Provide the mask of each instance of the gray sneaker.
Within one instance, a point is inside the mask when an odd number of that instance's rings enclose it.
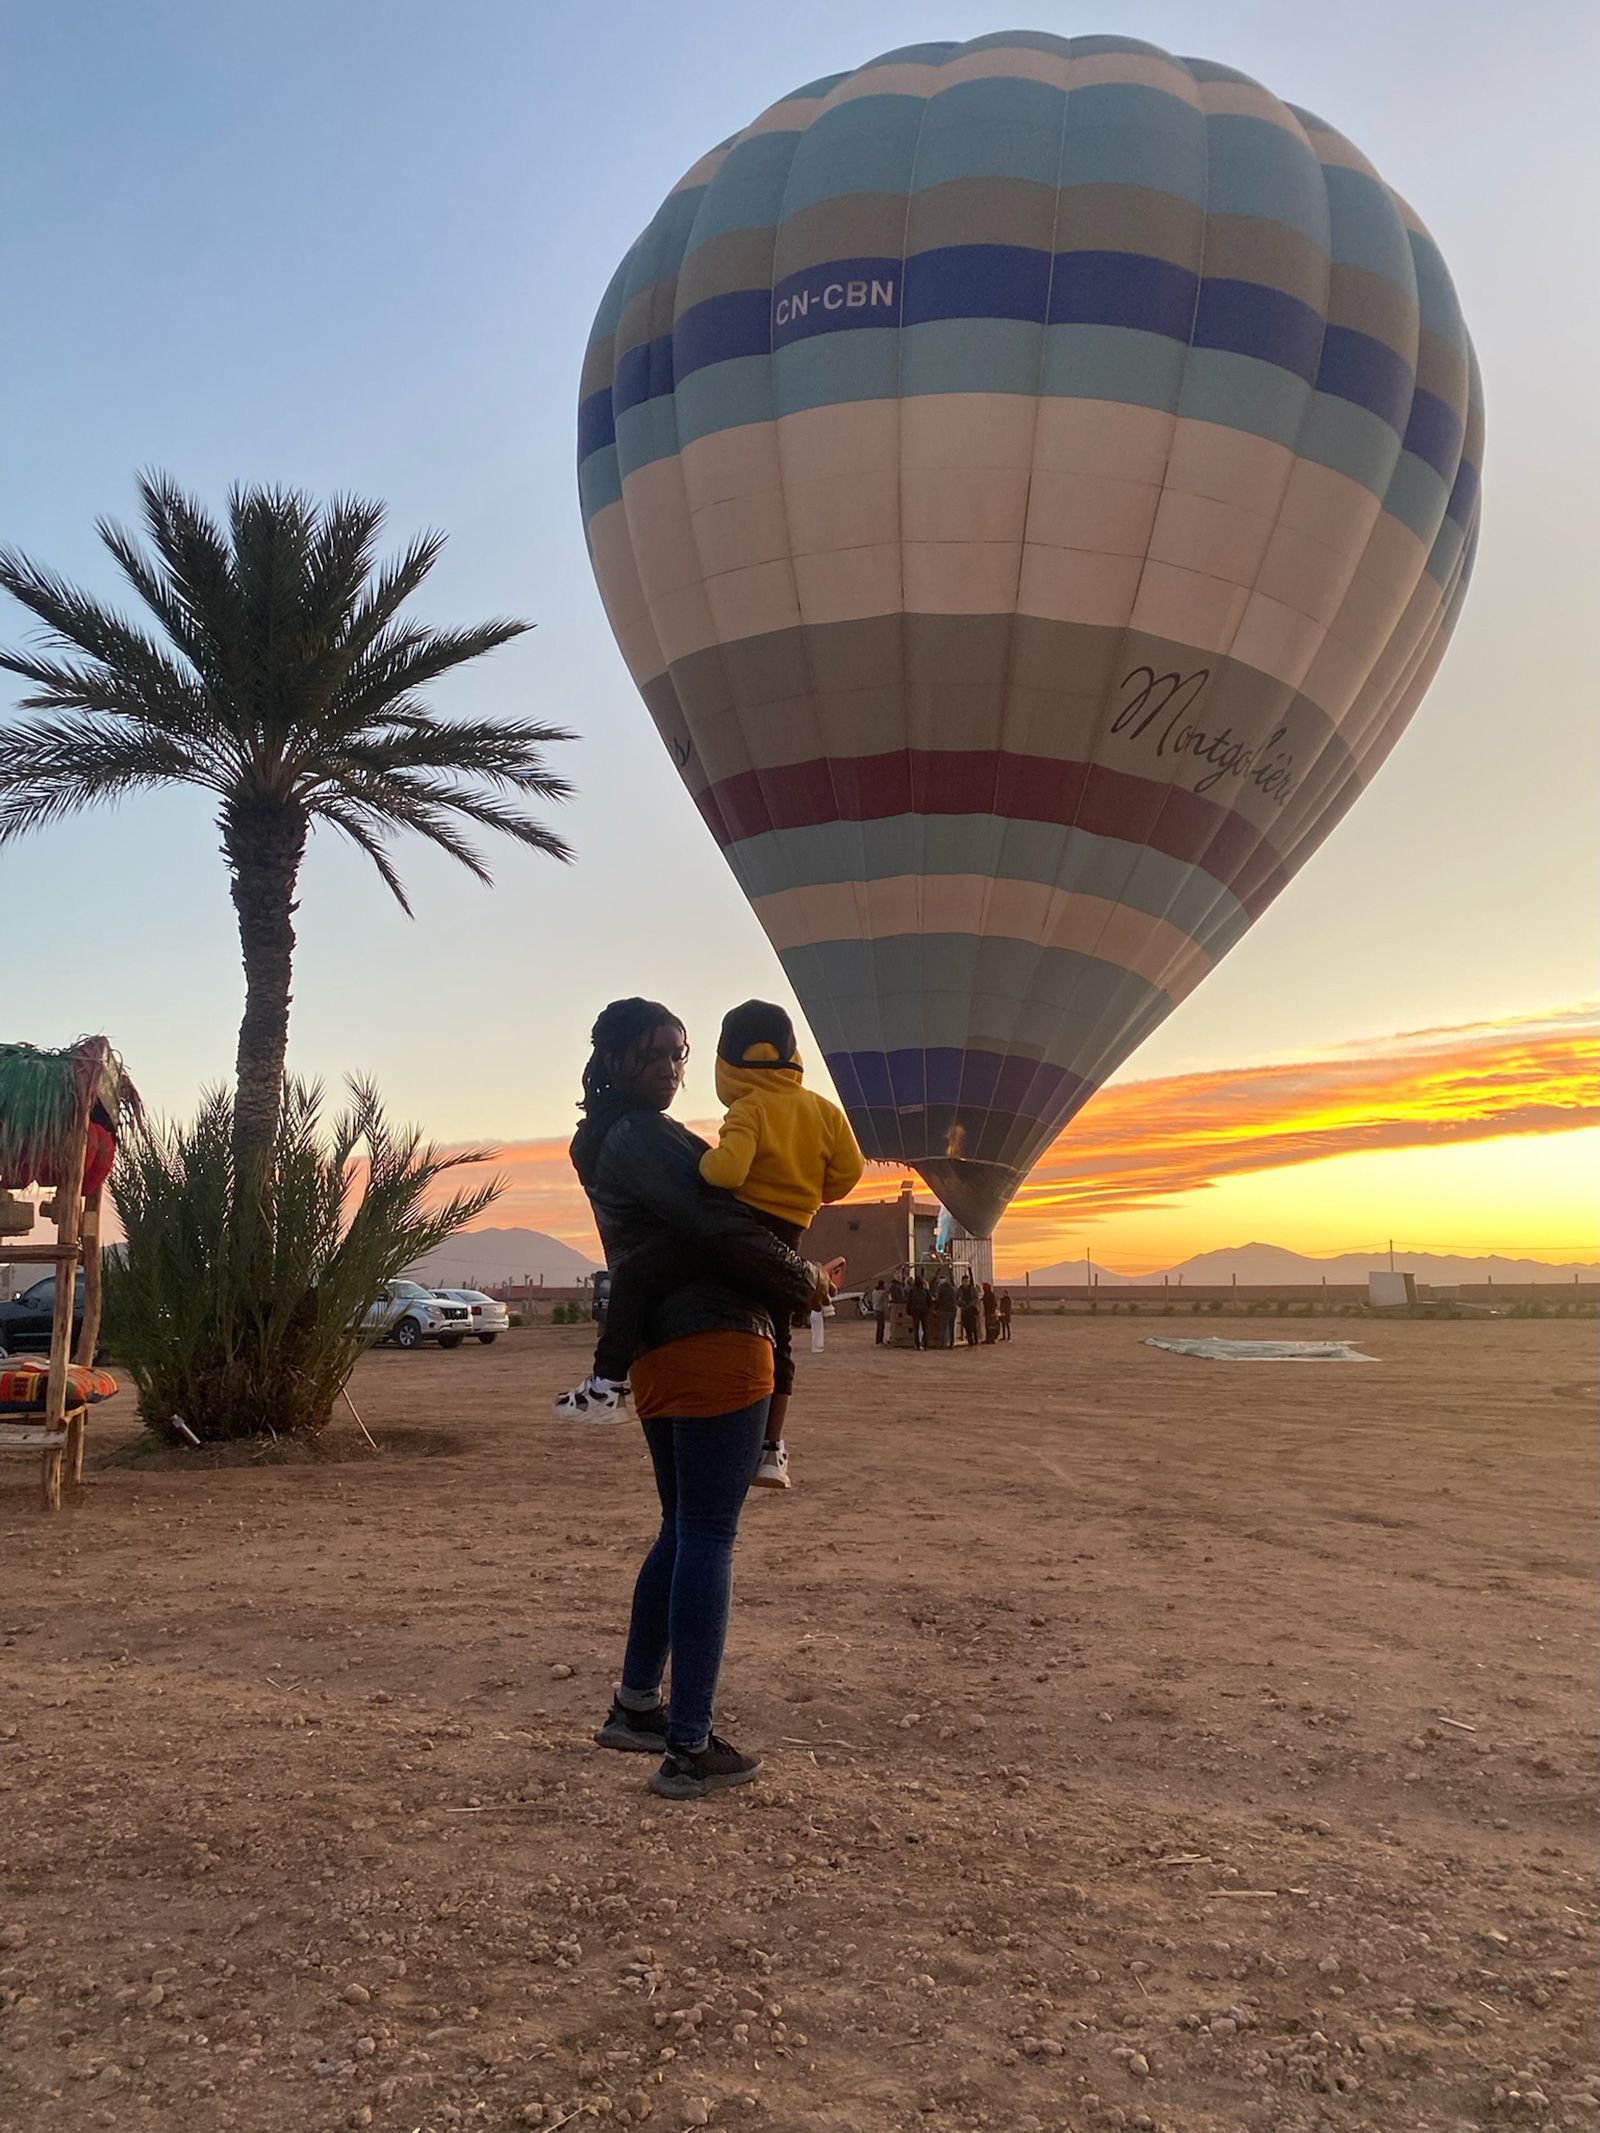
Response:
[[[739,1753],[731,1744],[712,1733],[705,1747],[697,1751],[669,1750],[659,1768],[649,1779],[650,1790],[662,1797],[677,1800],[690,1800],[752,1780],[760,1766],[760,1758]]]
[[[659,1754],[666,1748],[667,1714],[665,1704],[644,1711],[628,1709],[615,1699],[606,1720],[593,1736],[597,1744],[624,1752]]]

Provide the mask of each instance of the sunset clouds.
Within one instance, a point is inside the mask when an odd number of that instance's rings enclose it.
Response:
[[[1600,1046],[1592,1007],[1538,1017],[1411,1032],[1346,1047],[1315,1058],[1121,1084],[1097,1095],[1037,1166],[1001,1226],[1005,1258],[1042,1264],[1057,1238],[1118,1216],[1148,1212],[1248,1173],[1278,1171],[1341,1156],[1571,1131],[1600,1122]],[[565,1139],[520,1142],[505,1149],[499,1164],[508,1188],[490,1218],[496,1225],[534,1227],[589,1252],[595,1243],[587,1208],[568,1163]],[[857,1196],[877,1198],[903,1174],[895,1166],[874,1166]]]
[[[1600,1052],[1592,1010],[1575,1010],[1547,1017],[1411,1033],[1346,1048],[1314,1059],[1124,1084],[1103,1091],[1067,1129],[1022,1189],[1007,1219],[1013,1244],[1016,1230],[1071,1214],[1077,1222],[1136,1211],[1244,1173],[1276,1170],[1344,1155],[1572,1130],[1600,1120],[1596,1081]]]

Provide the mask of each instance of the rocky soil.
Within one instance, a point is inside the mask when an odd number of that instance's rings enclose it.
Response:
[[[84,1499],[53,1520],[37,1511],[33,1463],[0,1461],[0,2126],[8,2133],[285,2133],[718,2126],[758,2133],[1103,2133],[1509,2133],[1600,2126],[1594,2022],[1594,1329],[1560,1322],[1397,1323],[1369,1330],[1380,1366],[1218,1365],[1146,1349],[1130,1321],[1022,1318],[1010,1349],[922,1356],[872,1350],[869,1328],[839,1323],[822,1358],[803,1357],[791,1494],[750,1501],[719,1725],[767,1758],[757,1784],[701,1806],[666,1806],[644,1790],[648,1762],[594,1749],[653,1503],[637,1430],[556,1425],[547,1401],[579,1371],[583,1331],[539,1328],[452,1355],[373,1355],[352,1388],[381,1455],[342,1426],[329,1462],[103,1461],[136,1427],[126,1395],[98,1414]],[[1293,1324],[1295,1338],[1349,1337],[1343,1322]]]

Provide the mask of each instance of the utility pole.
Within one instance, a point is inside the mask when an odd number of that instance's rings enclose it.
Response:
[[[1395,1270],[1394,1265],[1394,1249],[1392,1237],[1388,1241],[1388,1252],[1389,1264],[1388,1269],[1392,1274]]]

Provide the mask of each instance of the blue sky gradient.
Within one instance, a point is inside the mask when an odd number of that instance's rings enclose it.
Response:
[[[92,531],[96,515],[132,516],[134,470],[159,465],[218,504],[234,478],[383,497],[397,538],[432,524],[451,539],[419,614],[442,624],[512,611],[538,631],[439,693],[444,711],[550,716],[582,733],[559,764],[583,789],[559,825],[580,853],[570,872],[505,849],[492,894],[438,857],[405,854],[418,921],[405,921],[364,861],[323,835],[305,870],[291,1063],[308,1074],[373,1073],[396,1109],[443,1137],[556,1133],[567,1123],[589,1018],[608,996],[643,989],[680,1008],[706,1057],[721,1008],[748,991],[786,997],[779,968],[677,781],[612,645],[584,554],[573,478],[575,389],[590,317],[617,259],[686,165],[789,88],[903,42],[1030,24],[1069,35],[1109,29],[1237,65],[1346,131],[1427,220],[1450,263],[1484,366],[1489,416],[1485,537],[1467,614],[1432,695],[1374,790],[1220,970],[1145,1046],[1123,1078],[1259,1062],[1387,1031],[1541,1011],[1594,991],[1596,738],[1592,693],[1595,297],[1580,222],[1595,194],[1593,14],[1560,0],[1521,19],[1488,4],[1035,7],[868,4],[585,8],[494,0],[278,0],[270,10],[208,0],[61,1],[5,14],[0,29],[0,537],[108,593],[118,582]],[[180,1110],[231,1065],[241,985],[225,877],[204,798],[166,793],[56,829],[0,854],[13,1004],[4,1034],[52,1042],[104,1027],[158,1106]],[[704,1065],[690,1082],[690,1110],[714,1108]]]

